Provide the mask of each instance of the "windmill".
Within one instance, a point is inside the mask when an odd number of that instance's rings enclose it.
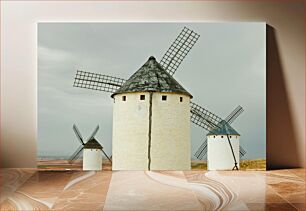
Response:
[[[239,142],[240,134],[235,130],[225,121],[221,121],[218,125],[207,134],[208,140],[207,170],[239,170]]]
[[[159,66],[154,62],[155,58],[149,58],[147,66],[154,65],[157,67],[162,67],[171,78],[177,70],[184,59],[197,41],[200,35],[184,26],[183,29],[164,55],[159,63]],[[119,97],[122,97],[121,101],[126,101],[129,90],[124,88],[128,84],[126,84],[136,73],[128,80],[111,76],[77,70],[74,83],[74,87],[84,88],[113,93],[112,97],[115,97],[115,103],[117,101],[116,96],[123,93],[122,88],[128,93]],[[203,122],[212,122],[217,126],[222,120],[221,118],[211,112],[192,102],[191,101],[189,111],[191,116],[190,120],[197,125],[209,131],[213,128],[207,128],[207,125],[200,123]],[[239,109],[235,109],[225,121],[232,123],[239,115],[243,110],[240,106]],[[200,147],[195,156],[202,159],[206,153],[207,141],[200,146]],[[147,82],[145,81],[138,80],[138,84],[134,83],[128,83],[129,87],[136,87],[140,84],[144,84]],[[145,95],[141,96],[139,100],[149,98],[151,103],[152,95]],[[203,113],[200,116],[193,112],[194,109],[199,109]],[[148,157],[148,165],[147,169],[150,169],[151,158],[149,152]],[[243,156],[246,152],[240,147],[240,154]],[[187,92],[185,92],[186,96],[193,97]],[[149,142],[148,152],[150,149],[150,140]],[[121,89],[121,93],[116,93],[116,92]],[[182,101],[184,97],[180,97],[180,101]],[[178,90],[182,92],[182,89]],[[113,158],[115,157],[113,153]]]
[[[196,104],[192,102],[191,111],[191,121],[197,125],[208,131],[205,141],[197,151],[195,156],[203,158],[204,154],[208,151],[207,164],[208,170],[228,170],[230,169],[235,170],[239,170],[239,155],[242,155],[242,153],[239,149],[239,140],[240,134],[230,126],[229,122],[230,123],[242,113],[243,109],[239,106],[232,112],[226,120],[222,120],[221,118],[214,114],[202,108]]]
[[[97,126],[91,135],[87,140],[85,143],[82,137],[80,132],[75,124],[74,123],[73,128],[73,129],[81,145],[78,148],[71,156],[69,160],[70,164],[80,156],[82,151],[83,151],[83,170],[102,170],[102,152],[111,163],[111,160],[104,151],[102,146],[101,145],[94,137],[98,131],[99,129],[99,125],[97,125]]]
[[[194,103],[191,103],[191,121],[196,125],[208,132],[216,125],[220,124],[223,120],[215,114],[212,113],[198,105]],[[239,106],[233,110],[224,120],[224,121],[230,125],[231,124],[235,121],[240,114],[244,111],[242,107],[240,106]],[[199,159],[202,160],[205,156],[207,153],[207,136],[204,141],[200,146],[196,152],[194,156]],[[240,145],[239,147],[239,156],[240,158],[244,156],[246,152]],[[206,123],[205,119],[209,119],[213,124],[214,125],[208,125],[204,124]],[[202,112],[202,115],[198,115],[201,114]]]

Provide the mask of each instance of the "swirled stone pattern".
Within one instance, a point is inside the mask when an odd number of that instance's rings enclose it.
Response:
[[[270,171],[39,171],[35,169],[1,169],[0,173],[1,185],[1,193],[0,204],[1,210],[305,210],[305,169],[293,169]]]

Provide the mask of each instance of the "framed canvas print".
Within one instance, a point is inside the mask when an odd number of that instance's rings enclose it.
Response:
[[[38,147],[37,162],[38,168],[48,170],[239,170],[265,170],[266,150],[266,24],[259,22],[232,22],[216,23],[212,22],[182,23],[67,23],[43,22],[38,24]]]

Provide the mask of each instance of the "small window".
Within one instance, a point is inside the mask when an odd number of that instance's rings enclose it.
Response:
[[[122,96],[122,101],[126,101],[126,96]]]
[[[180,97],[180,102],[183,102],[183,97]]]
[[[214,136],[213,136],[214,138],[216,137]]]
[[[167,100],[167,96],[166,95],[162,95],[162,101],[166,101]]]
[[[232,136],[229,137],[232,138]]]
[[[140,100],[145,100],[145,95],[140,95]]]
[[[223,138],[223,136],[220,137]]]

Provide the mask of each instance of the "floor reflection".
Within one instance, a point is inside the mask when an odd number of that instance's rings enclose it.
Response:
[[[1,169],[0,175],[1,183],[1,195],[0,202],[1,210],[128,210],[305,210],[305,169],[292,169],[269,171],[146,171],[47,171],[38,171],[34,169]]]

